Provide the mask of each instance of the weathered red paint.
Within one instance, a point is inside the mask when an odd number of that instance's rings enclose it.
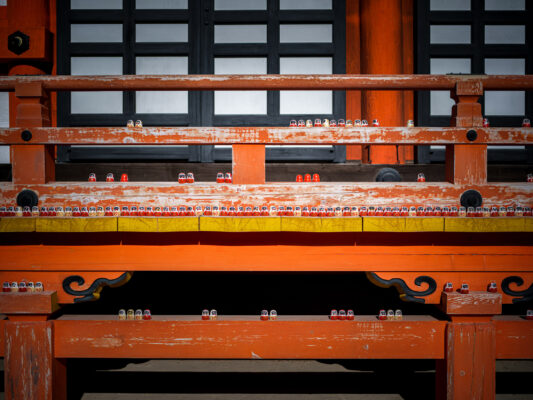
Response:
[[[438,321],[428,316],[407,316],[401,321],[378,321],[376,316],[357,316],[354,321],[330,321],[327,316],[278,316],[277,321],[260,321],[259,316],[218,316],[217,321],[202,321],[199,316],[153,316],[151,321],[119,321],[113,316],[64,316],[54,322],[55,334],[55,356],[63,358],[111,357],[116,358],[178,358],[307,359],[405,358],[438,359],[444,356],[444,337],[445,321]]]
[[[493,318],[496,331],[496,359],[533,359],[533,322],[526,320],[524,316],[501,315]]]
[[[33,292],[32,293],[26,292],[10,292],[0,293],[0,313],[5,315],[16,314],[29,314],[33,315],[38,314],[51,314],[59,309],[57,295],[55,291]]]
[[[444,385],[437,385],[437,398],[449,400],[460,400],[464,399],[481,400],[495,399],[495,380],[496,338],[494,322],[451,322],[447,324],[446,335],[446,355],[444,361],[439,361],[437,365],[437,374],[439,379],[443,380]]]
[[[14,205],[17,194],[23,189],[30,189],[36,191],[42,204],[48,206],[88,206],[92,205],[127,206],[146,204],[155,206],[204,205],[276,205],[291,204],[303,206],[337,206],[341,197],[343,204],[358,206],[368,205],[381,206],[426,206],[430,204],[434,206],[458,206],[461,194],[468,189],[474,189],[480,192],[486,205],[513,206],[517,204],[524,206],[533,206],[533,185],[529,183],[492,183],[484,185],[455,185],[448,183],[419,182],[345,183],[324,182],[316,183],[267,183],[263,185],[248,185],[203,183],[199,182],[191,185],[181,185],[176,182],[110,182],[55,182],[43,185],[16,185],[8,183],[0,184],[0,205]]]
[[[468,144],[467,149],[479,144],[495,144],[504,145],[533,144],[533,128],[475,128],[477,138],[473,143],[467,139],[468,128],[455,127],[433,128],[380,127],[350,128],[296,128],[274,127],[152,127],[140,128],[106,127],[61,128],[41,127],[29,128],[33,138],[27,142],[21,139],[21,134],[26,128],[0,128],[0,144],[36,145],[41,144],[148,145],[223,144],[350,144],[431,144],[435,145],[456,144]]]
[[[448,315],[494,315],[501,314],[502,310],[502,295],[497,293],[490,293],[486,291],[471,291],[467,294],[463,294],[456,292],[442,292],[441,303],[442,310]]]
[[[28,322],[16,321],[5,321],[5,396],[7,400],[32,399],[59,400],[66,399],[66,370],[64,362],[54,358],[53,349],[54,333],[51,321]]]
[[[484,90],[526,90],[533,89],[533,75],[474,75],[462,76],[440,75],[374,75],[341,74],[337,75],[133,75],[111,76],[32,76],[0,77],[0,91],[13,91],[17,82],[21,83],[40,82],[46,90],[75,91],[82,90],[86,91],[147,90],[430,90],[450,90],[455,88],[457,82],[482,82]]]

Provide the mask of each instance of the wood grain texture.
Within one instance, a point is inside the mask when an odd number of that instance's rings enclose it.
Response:
[[[468,294],[463,294],[455,292],[442,292],[441,299],[442,299],[441,306],[444,312],[449,315],[492,315],[501,314],[502,310],[502,298],[501,294],[495,293],[470,291]]]
[[[53,333],[52,322],[24,322],[6,321],[5,326],[5,395],[7,400],[23,399],[32,400],[36,399],[55,400],[61,400],[66,399],[66,383],[65,376],[66,370],[59,360],[54,359],[53,352]]]
[[[412,182],[393,183],[389,182],[366,183],[360,182],[331,182],[309,183],[282,182],[253,185],[219,184],[208,182],[201,182],[188,185],[181,185],[176,182],[130,182],[126,183],[86,182],[56,182],[44,185],[16,185],[9,183],[0,183],[0,204],[10,205],[22,189],[31,189],[39,194],[40,203],[46,206],[97,206],[179,206],[214,205],[223,206],[272,205],[315,206],[336,207],[341,199],[343,204],[358,206],[458,206],[461,194],[468,189],[478,190],[483,197],[484,204],[503,206],[533,206],[533,185],[527,182],[515,183],[492,183],[484,185],[455,185],[447,183],[428,182],[424,183]]]
[[[495,326],[492,322],[470,323],[452,323],[448,324],[446,332],[446,389],[446,400],[468,399],[475,400],[489,400],[495,398],[495,363],[496,353]]]
[[[494,321],[496,332],[496,359],[533,359],[533,321],[526,320],[523,316],[506,316],[495,316]]]
[[[41,292],[0,292],[0,314],[51,314],[59,309],[57,293],[54,291],[45,291]]]
[[[399,74],[393,75],[338,74],[334,75],[152,75],[90,76],[32,76],[0,77],[0,91],[13,91],[17,83],[41,83],[46,90],[76,91],[80,90],[93,91],[168,90],[418,90],[422,89],[445,90],[454,89],[458,83],[481,83],[484,89],[499,90],[524,90],[533,89],[533,75],[449,75]]]
[[[498,272],[527,273],[533,270],[533,248],[529,246],[420,246],[399,245],[375,246],[333,245],[319,246],[287,244],[256,244],[236,246],[228,246],[212,244],[168,244],[163,246],[145,243],[121,245],[114,244],[100,245],[58,245],[50,246],[32,245],[16,246],[8,245],[0,246],[0,270],[69,271],[76,269],[87,271],[122,271],[126,265],[128,270],[179,271],[189,270],[204,271],[393,271],[414,272],[418,271],[449,272]]]
[[[408,128],[400,126],[363,127],[344,128],[338,127],[331,128],[321,127],[306,128],[284,127],[151,127],[137,128],[115,127],[66,127],[62,128],[48,127],[39,127],[31,128],[32,137],[30,142],[22,141],[21,134],[26,128],[0,128],[0,144],[22,145],[65,144],[103,145],[110,144],[129,146],[142,145],[166,145],[217,144],[233,145],[240,144],[296,144],[300,145],[349,144],[430,144],[438,145],[453,144],[468,144],[467,149],[473,146],[466,136],[468,128],[458,127],[418,127]],[[533,128],[516,127],[512,128],[486,128],[476,127],[477,138],[474,143],[479,144],[533,144]]]
[[[186,358],[297,359],[410,358],[436,359],[444,357],[444,331],[446,322],[424,318],[418,321],[416,317],[402,321],[379,321],[373,316],[354,321],[330,321],[325,317],[316,317],[310,320],[299,320],[280,316],[277,321],[260,321],[258,316],[234,320],[222,318],[216,321],[201,321],[199,316],[192,316],[187,320],[180,319],[141,321],[100,320],[96,317],[89,320],[55,320],[55,356],[69,358],[103,357],[122,358],[126,357],[143,358]]]

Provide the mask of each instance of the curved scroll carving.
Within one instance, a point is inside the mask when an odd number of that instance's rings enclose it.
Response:
[[[501,288],[504,293],[510,296],[519,297],[512,299],[513,303],[527,302],[533,300],[533,284],[530,285],[528,289],[520,291],[512,291],[509,287],[512,282],[518,286],[522,286],[524,284],[524,280],[518,276],[510,276],[503,279],[501,283]]]
[[[90,286],[90,287],[84,290],[76,290],[71,287],[72,283],[77,283],[78,286],[82,286],[85,282],[84,278],[78,275],[73,275],[64,279],[62,285],[65,292],[74,296],[81,296],[74,299],[75,303],[99,300],[101,290],[106,286],[113,287],[118,287],[128,282],[132,275],[132,272],[125,272],[117,278],[112,280],[104,278],[96,279]]]
[[[399,291],[401,300],[409,302],[425,303],[425,299],[419,297],[428,296],[435,292],[437,285],[436,281],[432,277],[423,275],[416,278],[414,282],[416,286],[421,286],[422,282],[428,284],[428,289],[421,291],[417,291],[410,288],[408,286],[404,280],[399,278],[395,278],[388,280],[383,279],[373,272],[367,272],[367,277],[371,282],[380,287],[387,288],[393,286]]]

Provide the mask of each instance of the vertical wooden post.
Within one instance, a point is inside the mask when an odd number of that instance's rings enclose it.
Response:
[[[402,46],[402,0],[360,0],[361,26],[361,73],[368,74],[403,74]],[[403,95],[401,91],[362,91],[362,117],[366,119],[379,119],[382,126],[404,126]],[[371,145],[367,150],[363,149],[363,161],[375,164],[398,164],[397,145]]]
[[[233,183],[238,184],[265,184],[265,145],[234,144],[232,162]]]
[[[449,293],[443,292],[441,307],[452,318],[446,329],[446,358],[437,362],[437,399],[456,400],[462,399],[483,400],[490,400],[495,398],[495,386],[496,334],[492,316],[501,313],[501,295],[497,293],[473,292],[469,294]]]
[[[414,39],[413,35],[414,27],[414,0],[402,0],[402,41],[403,47],[402,51],[403,59],[403,74],[414,74]],[[401,125],[401,126],[405,126],[408,120],[414,120],[414,91],[402,91],[403,97],[404,118]],[[398,149],[399,164],[414,163],[414,146],[410,145],[400,145]]]
[[[58,360],[53,357],[53,332],[52,321],[6,321],[5,326],[5,392],[6,400],[35,399],[57,400],[66,399],[66,367],[65,360]]]
[[[446,177],[447,181],[455,184],[483,184],[487,182],[487,146],[475,144],[475,139],[472,144],[460,145],[446,145]],[[476,128],[482,126],[483,119],[481,111],[481,105],[477,102],[483,91],[481,82],[458,82],[454,91],[452,91],[451,96],[456,102],[452,109],[452,113],[451,126]]]
[[[52,322],[46,319],[58,308],[56,292],[49,292],[37,293],[0,293],[0,312],[5,314],[9,317],[4,326],[5,386],[6,400],[25,399],[61,400],[66,399],[66,360],[55,359],[53,351],[54,339]]]
[[[15,145],[11,146],[11,158],[13,182],[19,184],[40,184],[55,180],[55,162],[54,147],[47,145]],[[50,116],[49,109],[47,105],[47,96],[41,84],[33,83],[16,85],[15,94],[19,101],[16,110],[16,116],[15,125],[21,127],[28,128],[44,126],[50,126]]]
[[[346,74],[361,74],[360,61],[360,17],[359,0],[351,0],[346,2]],[[361,118],[361,91],[349,90],[346,93],[346,119],[356,120]],[[346,160],[350,162],[362,161],[362,145],[346,145]]]

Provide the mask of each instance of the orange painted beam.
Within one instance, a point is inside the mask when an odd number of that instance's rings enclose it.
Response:
[[[496,359],[533,359],[533,321],[528,321],[522,316],[495,316],[493,320],[495,325],[496,333]]]
[[[4,353],[5,347],[5,324],[7,320],[4,316],[0,316],[0,357],[5,357],[5,351]]]
[[[441,300],[441,309],[448,315],[492,315],[501,314],[502,310],[502,295],[497,293],[481,292],[476,292],[472,291],[467,294],[463,294],[456,292],[442,292]]]
[[[403,50],[402,43],[402,7],[401,0],[360,0],[361,36],[361,72],[368,74],[397,74],[403,72],[402,54]],[[403,118],[403,94],[399,91],[376,92],[367,90],[362,93],[362,117],[368,120],[379,119],[382,126],[400,126],[405,125]],[[398,154],[396,146],[383,145],[381,146],[371,146],[363,150],[363,162],[374,164],[398,164]]]
[[[57,293],[54,291],[46,291],[42,292],[36,292],[32,293],[28,292],[4,292],[0,293],[0,314],[33,314],[51,314],[59,309]]]
[[[529,246],[311,246],[285,245],[252,245],[232,246],[187,244],[183,245],[108,245],[62,245],[46,246],[36,245],[0,246],[0,269],[4,271],[29,270],[40,271],[123,271],[126,265],[129,271],[312,271],[387,271],[404,272],[425,271],[448,272],[529,272],[533,270],[533,248]]]
[[[96,76],[32,76],[0,77],[0,91],[12,91],[17,83],[40,82],[46,90],[57,91],[72,91],[161,90],[431,90],[450,90],[455,88],[457,82],[482,82],[484,90],[533,90],[533,75],[473,75],[463,76],[441,75],[426,75],[420,74],[410,75],[398,74],[394,75],[372,74],[338,74],[334,75],[148,75]]]
[[[322,316],[279,316],[277,321],[260,321],[258,316],[219,316],[217,321],[201,321],[199,316],[156,316],[150,321],[118,321],[115,316],[64,316],[54,322],[55,336],[55,356],[63,358],[144,358],[265,359],[391,359],[395,358],[438,359],[444,356],[444,331],[446,323],[426,316],[404,317],[404,321],[378,321],[375,316],[360,316],[354,321],[331,321]]]
[[[38,192],[40,204],[48,206],[91,206],[116,206],[148,205],[152,206],[207,205],[263,205],[338,206],[341,198],[343,204],[359,206],[428,206],[459,206],[460,195],[469,188],[480,191],[485,205],[510,206],[533,206],[533,185],[529,183],[492,183],[485,185],[455,185],[448,183],[389,182],[377,183],[352,182],[348,183],[329,182],[311,183],[280,182],[261,185],[240,185],[234,184],[198,183],[187,185],[181,185],[176,182],[130,182],[126,183],[86,182],[56,182],[43,185],[16,185],[9,183],[0,183],[0,205],[14,205],[17,194],[23,189],[30,189]]]
[[[265,145],[254,145],[244,144],[242,145],[233,145],[232,167],[233,183],[238,184],[265,184]]]
[[[177,145],[200,144],[316,144],[383,144],[387,143],[404,144],[431,144],[435,145],[458,144],[465,144],[464,148],[468,149],[480,144],[495,144],[504,145],[533,144],[533,128],[475,128],[477,138],[472,142],[466,137],[471,128],[452,127],[436,128],[377,127],[353,128],[301,128],[267,127],[151,127],[141,128],[107,127],[60,128],[46,127],[0,128],[0,144],[23,145],[31,146],[41,144],[120,145]],[[30,131],[31,139],[27,141],[22,139],[22,131]]]
[[[5,361],[5,396],[6,400],[27,399],[61,400],[66,399],[66,364],[54,358],[53,351],[54,332],[50,321],[33,322],[5,321]]]

